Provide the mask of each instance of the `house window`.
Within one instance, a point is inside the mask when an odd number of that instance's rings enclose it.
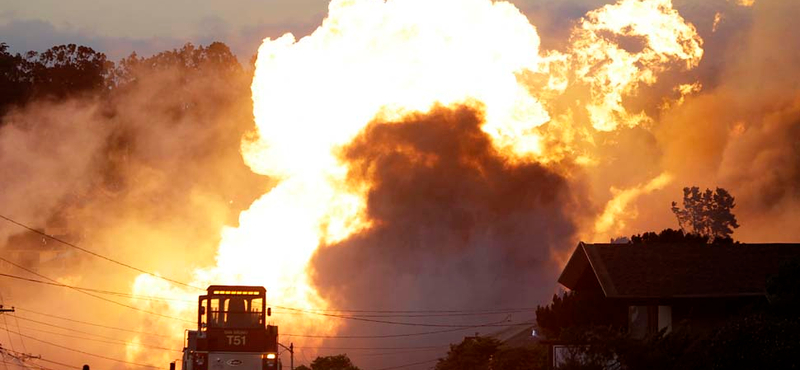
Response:
[[[658,330],[662,330],[662,329],[666,328],[666,332],[669,333],[672,329],[672,313],[671,306],[658,306]]]
[[[668,333],[672,328],[672,314],[670,306],[661,306],[651,305],[649,306],[629,306],[629,332],[633,338],[644,338],[646,335],[655,333],[665,328]]]

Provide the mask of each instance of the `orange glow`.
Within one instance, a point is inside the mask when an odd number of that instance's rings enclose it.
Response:
[[[642,195],[661,189],[673,181],[673,176],[668,173],[663,173],[646,184],[641,184],[631,188],[622,190],[613,188],[611,190],[613,197],[607,204],[603,212],[596,221],[594,227],[595,235],[589,240],[599,240],[608,239],[610,235],[615,235],[624,229],[626,220],[634,219],[637,215],[637,211],[628,207],[634,200]]]
[[[542,130],[557,129],[590,143],[594,132],[636,125],[650,119],[643,113],[628,113],[622,103],[625,96],[633,95],[639,85],[655,83],[658,74],[676,63],[685,68],[695,68],[703,54],[697,31],[677,14],[669,0],[642,1],[624,0],[589,13],[573,31],[570,50],[542,52],[536,28],[509,2],[485,0],[332,0],[324,23],[309,36],[297,41],[292,34],[264,41],[259,50],[252,90],[257,133],[241,145],[244,159],[254,172],[275,178],[278,183],[240,215],[239,227],[222,229],[222,240],[213,266],[195,271],[194,285],[202,287],[212,284],[265,285],[269,304],[321,310],[328,306],[309,280],[309,261],[320,246],[342,240],[371,226],[364,214],[366,189],[353,188],[345,181],[348,169],[337,153],[377,117],[389,122],[411,112],[428,110],[435,105],[467,104],[482,108],[486,119],[482,129],[492,138],[495,148],[510,160],[547,163],[569,157],[579,166],[595,166],[596,159],[567,147],[544,150]],[[573,111],[550,112],[550,103],[572,86],[589,87],[591,100],[584,103],[593,127],[573,132]],[[642,188],[618,192],[596,225],[598,233],[610,229],[630,199],[670,181],[666,173]],[[276,316],[277,324],[290,326],[292,332],[334,333],[339,322],[312,316],[296,317]],[[133,290],[138,294],[179,296],[196,299],[197,292],[179,292],[145,275],[137,280]],[[643,39],[641,51],[627,51],[608,35]],[[171,314],[193,317],[193,305],[170,304]],[[534,90],[524,76],[544,76],[546,82]]]
[[[635,0],[625,0],[588,13],[574,33],[572,54],[576,70],[577,79],[590,85],[592,100],[586,105],[594,128],[600,131],[611,131],[620,126],[635,126],[651,120],[644,112],[629,113],[623,105],[623,97],[635,94],[641,84],[649,85],[657,82],[657,74],[666,70],[673,64],[681,65],[685,68],[696,68],[703,54],[702,41],[693,25],[687,24],[673,7],[670,0],[639,1]],[[624,47],[613,38],[628,40],[633,46]],[[637,48],[641,50],[628,51]]]

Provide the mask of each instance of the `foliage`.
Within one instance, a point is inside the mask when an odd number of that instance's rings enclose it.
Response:
[[[546,336],[554,338],[561,336],[563,330],[573,328],[585,329],[595,326],[608,326],[618,328],[624,327],[627,319],[626,308],[604,298],[603,293],[580,292],[566,292],[561,295],[554,295],[551,304],[544,306],[537,306],[536,313],[537,324]]]
[[[500,344],[499,340],[489,337],[481,337],[478,336],[465,338],[459,345],[451,345],[446,358],[438,360],[434,370],[489,370],[492,356],[498,351]]]
[[[680,227],[684,232],[708,237],[712,241],[718,238],[726,239],[730,237],[734,229],[739,227],[735,216],[731,211],[735,207],[734,198],[726,189],[718,188],[714,191],[707,189],[702,193],[698,187],[684,188],[683,208],[678,207],[677,202],[672,202],[672,210],[678,220]]]
[[[731,244],[735,243],[730,237],[724,238],[715,238],[712,240],[709,236],[687,233],[681,230],[675,230],[667,228],[658,233],[652,232],[647,232],[640,234],[630,236],[630,244],[652,245],[661,244],[695,244],[699,245],[706,244],[714,244],[716,245]]]
[[[795,369],[800,368],[800,359],[797,355],[800,351],[800,320],[797,316],[790,318],[758,313],[736,320],[730,321],[719,330],[709,341],[707,356],[711,360],[708,369]]]
[[[318,357],[310,364],[310,368],[303,365],[295,369],[316,370],[361,370],[355,366],[346,354],[338,354],[340,355],[330,356]]]
[[[573,343],[581,343],[566,365],[559,369],[578,369],[582,370],[605,369],[692,370],[721,369],[800,369],[800,358],[796,356],[800,351],[800,307],[797,299],[800,288],[800,261],[790,261],[782,266],[779,272],[767,280],[769,304],[756,304],[748,306],[716,327],[710,330],[693,331],[691,324],[677,322],[670,333],[663,331],[648,336],[643,340],[632,338],[622,331],[599,327],[566,329],[562,333],[562,337]]]
[[[72,44],[55,46],[41,53],[30,51],[23,56],[19,54],[13,55],[8,52],[8,45],[0,42],[0,116],[7,112],[11,107],[24,105],[28,100],[45,98],[60,100],[73,96],[100,91],[105,84],[106,78],[113,67],[113,63],[107,60],[104,54],[96,51],[89,47]]]
[[[8,52],[8,45],[4,43],[0,43],[0,117],[13,105],[20,104],[26,97],[30,90],[31,83],[24,69],[25,59],[18,54],[14,55]]]
[[[565,364],[558,368],[562,370],[639,369],[657,370],[680,369],[690,369],[695,364],[702,363],[696,361],[693,351],[701,337],[690,331],[688,327],[679,326],[672,332],[667,334],[665,330],[652,334],[643,339],[632,338],[623,331],[599,327],[574,333],[578,336],[569,340],[584,345],[575,347],[567,356]]]
[[[774,312],[781,315],[798,315],[800,312],[800,259],[783,262],[777,274],[768,278],[766,288],[768,298]]]
[[[105,83],[105,79],[113,65],[104,54],[96,51],[89,47],[71,44],[55,46],[41,53],[31,52],[26,53],[27,69],[32,85],[32,94],[36,97],[45,97],[57,99],[62,99],[71,95],[94,91],[103,87]]]
[[[539,345],[531,347],[502,348],[492,357],[492,370],[521,370],[544,369],[547,361],[547,347]]]
[[[160,72],[167,72],[180,75],[183,82],[187,82],[188,76],[195,72],[232,76],[238,75],[244,72],[236,57],[231,51],[228,46],[220,42],[214,42],[206,47],[198,46],[188,43],[179,49],[162,52],[149,57],[141,57],[134,53],[118,62],[116,66],[109,74],[108,85],[113,88],[120,88],[136,82],[144,75],[150,75]]]
[[[492,337],[466,337],[459,345],[452,345],[446,357],[438,361],[434,369],[438,370],[526,370],[543,368],[547,357],[546,348],[542,346],[503,348],[501,342]]]

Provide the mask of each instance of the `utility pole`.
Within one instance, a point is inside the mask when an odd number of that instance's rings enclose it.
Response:
[[[33,355],[28,353],[16,352],[11,356],[23,362],[27,360],[34,359],[41,359],[41,355]],[[2,305],[0,305],[0,314],[7,313],[14,313],[16,309],[12,306],[9,310]],[[6,354],[7,352],[0,344],[0,350]],[[83,370],[88,370],[87,368]]]
[[[294,370],[294,351],[293,342],[292,344],[291,342],[289,347],[287,347],[284,345],[279,343],[277,344],[290,352],[290,370]]]

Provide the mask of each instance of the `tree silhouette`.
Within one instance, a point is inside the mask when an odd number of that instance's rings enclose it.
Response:
[[[26,98],[30,92],[31,84],[30,78],[25,69],[25,59],[19,54],[14,55],[8,52],[8,45],[5,43],[0,43],[0,117],[6,113],[11,106],[21,104]]]
[[[68,96],[80,93],[96,91],[105,85],[106,77],[113,67],[113,63],[107,60],[105,54],[96,51],[89,47],[70,44],[55,46],[41,53],[31,51],[26,54],[25,72],[29,74],[33,89],[33,94],[37,97],[45,97],[57,99],[62,99]]]
[[[220,75],[235,75],[242,74],[243,68],[228,46],[220,42],[215,42],[205,47],[187,43],[181,48],[162,52],[146,58],[138,56],[135,52],[119,61],[110,73],[108,80],[111,88],[124,87],[136,82],[143,74],[152,75],[160,71],[168,71],[172,74],[178,73],[185,78],[196,72],[205,72]]]
[[[355,366],[346,354],[339,354],[341,355],[318,357],[310,364],[310,368],[303,365],[295,369],[299,370],[303,369],[310,370],[361,370]]]
[[[677,202],[672,202],[672,211],[676,216],[681,229],[686,233],[695,234],[707,237],[712,242],[716,239],[729,239],[734,229],[739,227],[735,216],[731,211],[735,207],[734,198],[726,189],[718,188],[712,192],[709,188],[702,192],[696,187],[684,187],[683,208],[678,207]]]
[[[457,345],[451,345],[446,357],[438,360],[434,370],[523,370],[544,368],[546,361],[546,348],[540,345],[508,348],[495,338],[475,336],[466,338]]]
[[[607,326],[620,328],[625,326],[627,319],[627,310],[626,306],[607,299],[601,293],[581,291],[570,291],[560,295],[554,294],[550,304],[543,306],[537,306],[536,313],[537,325],[548,338],[559,338],[565,330],[583,330],[596,326]]]
[[[491,358],[498,350],[501,343],[496,339],[489,337],[481,337],[478,336],[465,338],[460,344],[451,346],[446,358],[438,360],[434,370],[486,370],[490,369]]]

